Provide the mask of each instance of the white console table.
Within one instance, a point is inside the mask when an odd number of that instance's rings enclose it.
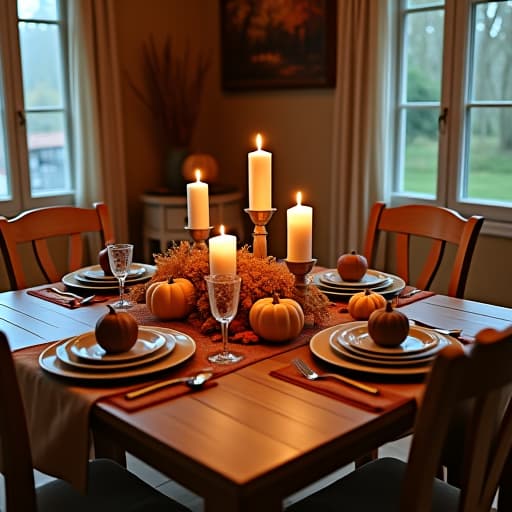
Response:
[[[184,228],[188,224],[187,215],[187,205],[186,196],[163,195],[146,193],[141,197],[144,207],[143,234],[144,256],[146,262],[153,262],[153,253],[162,253],[174,242],[185,240],[193,241]],[[209,198],[210,212],[210,224],[217,230],[220,224],[224,224],[228,232],[237,236],[239,241],[244,240],[244,214],[242,202],[243,194],[239,191],[219,194],[210,194]]]

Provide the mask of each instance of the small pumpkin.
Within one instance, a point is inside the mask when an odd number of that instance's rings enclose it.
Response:
[[[344,254],[339,257],[337,261],[337,269],[339,274],[344,281],[360,281],[363,277],[368,269],[368,264],[366,258],[354,251],[350,253]]]
[[[115,310],[111,305],[107,305],[109,311],[104,315],[98,319],[95,328],[95,334],[97,342],[107,353],[118,353],[125,352],[131,349],[136,342],[138,335],[138,325],[135,319],[129,313]]]
[[[113,274],[110,265],[108,253],[108,245],[109,245],[115,242],[112,241],[107,241],[104,248],[99,251],[98,256],[98,261],[100,266],[104,272],[105,276],[113,276]]]
[[[197,180],[195,174],[196,169],[200,169],[201,173],[201,180],[210,183],[216,183],[218,176],[218,164],[216,160],[212,155],[204,153],[197,153],[187,156],[182,165],[182,174],[184,179],[188,182]]]
[[[353,295],[348,302],[348,310],[352,317],[357,320],[367,320],[374,311],[378,309],[386,307],[386,299],[380,294],[365,288],[365,291],[359,292]]]
[[[370,316],[368,323],[368,333],[375,343],[382,346],[391,347],[395,347],[401,344],[406,338],[409,332],[410,325],[408,317],[403,313],[393,308],[390,301],[388,301],[385,308],[374,311]]]
[[[192,311],[195,301],[195,288],[190,280],[183,278],[175,278],[171,277],[166,281],[161,281],[151,284],[146,291],[146,304],[153,315],[160,319],[166,320],[179,319],[186,317]]]
[[[300,304],[295,300],[288,298],[279,298],[278,294],[274,293],[272,297],[263,298],[256,301],[251,308],[249,314],[249,322],[252,328],[257,335],[266,340],[274,342],[281,342],[289,340],[296,337],[301,331],[304,325],[304,315]]]

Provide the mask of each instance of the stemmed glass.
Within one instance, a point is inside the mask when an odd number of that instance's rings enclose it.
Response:
[[[221,328],[223,348],[220,352],[211,355],[207,358],[211,362],[219,364],[230,364],[235,363],[243,359],[243,355],[228,351],[228,328],[230,323],[237,313],[240,289],[241,280],[240,276],[233,274],[205,275],[211,312],[215,319],[220,322]]]
[[[125,281],[131,267],[133,252],[133,244],[112,244],[108,246],[108,254],[111,271],[118,280],[119,284],[119,301],[113,304],[113,307],[120,309],[126,309],[131,307],[132,303],[124,298],[124,293]]]

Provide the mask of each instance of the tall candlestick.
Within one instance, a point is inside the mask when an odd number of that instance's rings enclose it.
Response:
[[[256,138],[257,150],[248,154],[248,174],[249,196],[249,210],[271,210],[271,194],[272,154],[261,149],[262,145],[262,138],[259,133]]]
[[[302,262],[312,260],[312,208],[301,204],[302,198],[301,192],[297,192],[297,205],[287,210],[287,260],[293,262]]]
[[[209,207],[208,184],[204,183],[200,181],[201,173],[199,169],[196,169],[195,173],[196,177],[196,182],[187,184],[187,203],[188,227],[192,229],[205,229],[210,226],[209,215]]]
[[[224,233],[224,226],[220,225],[220,235],[209,238],[209,258],[210,274],[236,274],[236,237],[232,235],[228,235]]]

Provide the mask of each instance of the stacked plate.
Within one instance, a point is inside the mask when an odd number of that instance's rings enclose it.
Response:
[[[118,280],[114,276],[106,275],[99,265],[92,265],[94,266],[85,267],[74,272],[67,274],[62,278],[62,282],[67,286],[89,290],[104,291],[118,290]],[[151,265],[133,263],[131,267],[125,283],[127,287],[134,284],[142,283],[150,279],[155,272],[155,267]]]
[[[188,336],[173,329],[140,327],[137,341],[129,351],[111,355],[98,345],[93,331],[58,342],[45,349],[40,356],[39,361],[42,368],[50,372],[61,376],[91,380],[117,379],[145,375],[169,368],[178,364],[192,356],[195,351],[195,342]]]
[[[383,347],[376,344],[369,335],[366,321],[346,323],[327,329],[313,336],[310,343],[310,347],[314,354],[328,362],[347,369],[363,371],[378,374],[420,374],[428,372],[431,364],[438,352],[450,344],[461,345],[457,340],[428,329],[417,326],[411,326],[408,337],[397,347]]]
[[[374,270],[368,270],[360,281],[344,281],[340,276],[337,269],[329,269],[325,271],[313,274],[313,283],[324,293],[333,300],[346,301],[353,295],[358,292],[368,289],[382,294],[385,298],[389,299],[399,294],[405,287],[405,282],[397,276]]]

